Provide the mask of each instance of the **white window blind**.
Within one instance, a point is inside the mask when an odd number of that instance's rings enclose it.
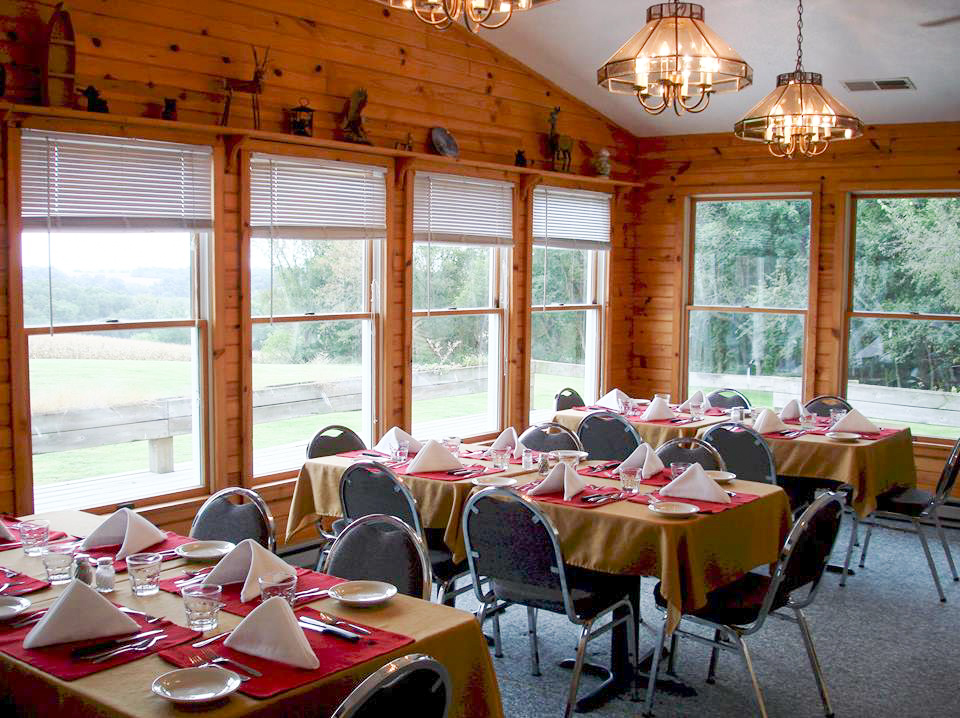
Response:
[[[507,182],[429,173],[417,173],[415,178],[413,224],[415,241],[426,241],[465,245],[513,245],[513,185]]]
[[[533,238],[536,245],[573,249],[609,250],[611,225],[611,195],[603,193],[541,186],[534,189],[533,220]]]
[[[251,224],[253,236],[283,239],[377,239],[386,237],[386,169],[382,166],[354,164],[314,159],[254,154],[251,160],[250,179]]]
[[[133,229],[160,231],[174,229],[212,229],[212,150],[206,147],[136,139],[40,131],[25,129],[22,134],[22,216],[24,229],[87,230]]]

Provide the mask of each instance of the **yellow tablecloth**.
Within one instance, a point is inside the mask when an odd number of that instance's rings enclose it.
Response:
[[[675,438],[695,436],[701,431],[715,424],[730,420],[727,416],[714,417],[709,415],[701,421],[679,425],[641,422],[632,417],[629,419],[631,424],[635,428],[642,439],[655,448],[668,441]],[[552,420],[576,433],[583,419],[591,413],[571,409],[557,412]]]

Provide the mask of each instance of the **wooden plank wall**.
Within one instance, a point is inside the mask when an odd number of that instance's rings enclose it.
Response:
[[[637,170],[646,185],[636,216],[636,294],[632,334],[635,350],[630,373],[630,391],[645,397],[656,391],[681,392],[682,380],[680,320],[683,304],[681,285],[684,241],[684,200],[688,195],[819,188],[820,212],[814,231],[819,239],[819,256],[815,257],[818,284],[815,305],[817,324],[813,384],[805,390],[809,396],[840,391],[844,367],[842,353],[843,303],[846,279],[844,210],[847,193],[858,190],[909,190],[960,189],[960,123],[870,126],[861,140],[835,143],[819,158],[789,160],[772,157],[763,145],[741,141],[729,133],[641,139]],[[918,444],[915,452],[921,484],[935,484],[947,452],[943,446]]]

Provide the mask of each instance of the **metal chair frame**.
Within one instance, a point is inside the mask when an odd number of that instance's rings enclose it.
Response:
[[[751,404],[748,398],[738,390],[730,388],[722,388],[709,393],[706,397],[707,401],[714,407],[723,408],[731,408],[737,406],[741,406],[747,409],[751,408]],[[735,399],[739,399],[741,403],[729,403]],[[727,392],[735,395],[734,397],[726,396]]]
[[[726,471],[726,464],[723,458],[715,447],[703,440],[695,437],[680,437],[666,441],[656,449],[656,455],[663,460],[663,454],[669,449],[678,448],[682,450],[690,450],[696,448],[701,448],[708,452],[712,458],[716,463],[718,470]]]
[[[769,446],[762,436],[750,427],[744,426],[734,422],[725,422],[710,427],[701,437],[702,441],[713,446],[711,439],[722,431],[730,432],[735,431],[738,433],[743,432],[752,436],[754,440],[754,444],[765,454],[769,468],[767,476],[767,482],[773,484],[777,484],[777,475],[774,458],[771,450]],[[718,448],[714,446],[715,449],[720,453]]]
[[[476,505],[479,501],[490,498],[518,503],[530,511],[532,527],[541,524],[553,547],[555,566],[567,618],[581,629],[563,718],[571,718],[586,656],[587,643],[623,623],[627,624],[629,657],[636,672],[636,626],[633,608],[628,599],[622,599],[600,612],[593,619],[586,619],[577,614],[567,583],[566,570],[557,530],[549,519],[531,499],[504,488],[491,487],[472,495],[464,507],[462,523],[467,556],[476,596],[481,605],[478,614],[478,621],[482,624],[488,612],[493,611],[497,655],[501,655],[498,611],[504,604],[499,604],[491,587],[486,593],[482,593],[482,583],[489,577],[480,577],[476,563],[478,556],[473,549],[470,535],[469,516],[478,512]],[[536,609],[527,606],[532,675],[539,675],[539,655],[536,628]],[[596,620],[620,608],[626,609],[627,613],[619,618],[611,616],[611,620],[598,628],[593,627]],[[632,698],[637,699],[637,687],[635,679],[632,683]]]
[[[408,675],[416,671],[425,670],[433,671],[444,686],[446,698],[442,718],[448,715],[452,700],[452,682],[448,671],[442,664],[426,654],[409,654],[384,665],[365,679],[349,694],[335,711],[331,714],[330,718],[353,718],[369,699],[379,691],[401,681]]]
[[[636,442],[636,446],[629,451],[624,458],[639,446],[643,441],[636,429],[626,418],[619,414],[611,411],[599,411],[587,415],[583,420],[578,428],[577,435],[582,447],[584,451],[591,453],[584,443],[582,434],[584,427],[588,427],[597,420],[614,421],[622,426],[624,433],[631,435]],[[606,459],[610,459],[613,457],[595,457],[591,455],[589,458]]]
[[[311,459],[330,455],[344,451],[361,450],[367,448],[361,437],[350,428],[340,425],[328,425],[316,433],[308,444],[306,450],[306,458]],[[333,451],[322,453],[316,452],[316,446],[318,440],[327,438],[336,440],[340,439],[345,436],[349,444],[349,448],[345,443],[343,446],[333,447]],[[326,433],[332,430],[340,430],[340,436],[334,437],[328,437]]]
[[[577,450],[583,451],[583,445],[576,433],[561,424],[554,422],[545,422],[533,425],[524,430],[517,440],[527,446],[526,440],[533,434],[539,434],[558,433],[564,435],[572,440]],[[535,447],[527,447],[536,449]]]
[[[825,552],[822,565],[807,594],[797,601],[791,595],[783,608],[791,609],[793,616],[770,609],[786,576],[786,568],[802,535],[806,531],[812,516],[832,502],[837,502],[842,516],[843,504],[840,496],[832,491],[818,497],[795,523],[785,541],[763,602],[755,622],[744,626],[720,624],[692,615],[682,615],[680,618],[715,630],[713,639],[676,628],[671,639],[674,643],[678,637],[687,638],[712,647],[707,682],[714,683],[720,649],[740,654],[750,677],[761,716],[767,718],[767,712],[763,696],[744,637],[757,632],[769,616],[793,622],[798,625],[818,688],[826,717],[830,718],[834,715],[825,681],[806,618],[802,610],[812,603],[818,591],[830,552]],[[659,663],[665,642],[667,621],[664,619],[653,655],[643,715],[651,716]]]
[[[836,402],[838,406],[833,408],[841,408],[850,411],[853,409],[852,405],[842,397],[835,395],[820,395],[808,401],[804,405],[804,409],[818,416],[829,416],[829,408],[825,414],[820,413],[811,407],[824,400]]]
[[[430,600],[432,588],[432,570],[425,542],[419,532],[404,521],[394,516],[386,514],[368,514],[353,521],[344,529],[333,543],[327,553],[324,569],[328,567],[337,554],[338,548],[346,537],[363,526],[370,523],[386,523],[404,532],[411,542],[415,545],[423,574],[423,588],[422,597],[426,602]]]
[[[274,519],[267,503],[256,491],[240,487],[228,487],[217,492],[209,497],[198,510],[192,522],[189,536],[193,536],[196,527],[206,510],[212,505],[231,496],[239,496],[245,498],[257,508],[267,528],[267,548],[271,553],[276,553],[276,532]]]
[[[569,409],[575,406],[584,406],[584,401],[580,394],[574,389],[568,387],[561,390],[555,397],[555,410],[558,411]]]

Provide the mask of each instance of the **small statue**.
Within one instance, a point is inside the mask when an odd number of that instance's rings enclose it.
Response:
[[[550,126],[549,145],[552,156],[553,167],[553,171],[562,172],[569,172],[571,168],[572,157],[572,153],[574,142],[570,136],[558,134],[557,129],[558,116],[561,110],[556,106],[550,115]]]
[[[81,94],[87,99],[87,111],[97,113],[109,113],[107,101],[100,96],[100,91],[90,84]]]
[[[161,112],[161,118],[165,120],[174,121],[178,120],[177,100],[174,98],[164,98],[163,102],[164,102],[163,108]]]
[[[372,144],[363,126],[363,120],[362,113],[366,106],[368,98],[367,92],[363,87],[353,93],[344,111],[344,117],[341,123],[341,128],[344,141],[368,145]]]
[[[265,77],[270,48],[266,48],[263,58],[261,60],[255,46],[251,46],[255,68],[251,80],[238,80],[234,78],[226,78],[222,80],[226,95],[224,107],[220,122],[220,126],[228,126],[233,95],[234,91],[251,94],[252,112],[254,129],[261,129],[260,110],[260,95],[263,91],[263,81]]]
[[[610,158],[610,151],[606,148],[602,148],[593,159],[593,166],[597,173],[597,176],[602,177],[609,178],[612,170]]]
[[[528,167],[528,162],[525,156],[525,151],[519,148],[516,152],[514,164],[518,167]]]
[[[397,141],[395,144],[395,149],[409,152],[413,152],[413,141],[412,134],[408,132],[404,141]]]

